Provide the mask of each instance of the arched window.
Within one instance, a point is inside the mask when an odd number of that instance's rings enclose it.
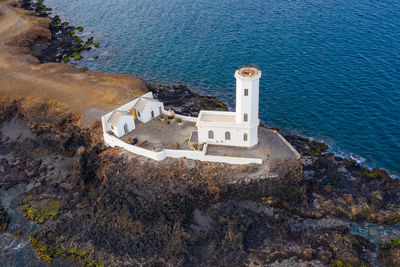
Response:
[[[244,96],[248,96],[248,89],[244,89]]]
[[[210,139],[214,139],[214,133],[211,129],[209,132],[208,130],[208,138]]]
[[[162,113],[162,109],[160,105],[159,107],[159,113],[161,114]]]
[[[139,111],[138,112],[138,117],[142,116],[141,115]]]
[[[247,141],[248,140],[248,136],[247,133],[244,133],[243,138],[244,141]]]
[[[231,140],[231,134],[228,130],[226,133],[225,131],[225,140]]]
[[[151,117],[154,118],[154,111],[151,111]]]
[[[247,122],[248,120],[248,114],[246,113],[244,113],[244,119],[243,117],[244,122]]]

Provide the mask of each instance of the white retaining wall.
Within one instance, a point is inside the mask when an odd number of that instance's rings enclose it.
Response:
[[[181,118],[181,119],[186,121],[197,122],[197,117],[186,116],[184,115],[175,114],[175,116],[173,117],[177,118]],[[163,114],[166,115],[167,113],[167,111],[165,110],[163,110]]]
[[[224,156],[220,156],[206,155],[207,144],[204,146],[202,151],[193,150],[180,150],[166,149],[162,151],[158,152],[153,151],[133,145],[126,143],[118,138],[105,132],[104,133],[104,140],[106,144],[112,147],[121,147],[130,152],[136,154],[150,158],[154,160],[159,161],[163,160],[168,157],[175,158],[186,158],[196,160],[204,161],[225,163],[234,164],[248,164],[252,163],[261,164],[263,159],[251,158],[230,157]]]

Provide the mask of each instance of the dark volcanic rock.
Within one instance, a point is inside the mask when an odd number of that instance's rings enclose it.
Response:
[[[70,33],[74,30],[74,27],[62,25],[58,16],[55,16],[50,24],[51,38],[50,40],[38,40],[33,44],[31,48],[31,52],[33,56],[38,58],[42,63],[49,62],[62,62],[63,57],[66,55],[71,55],[73,51],[77,51],[82,45],[81,41]]]
[[[68,25],[68,23],[61,23],[59,16],[53,16],[49,27],[51,34],[51,39],[39,38],[31,45],[31,54],[35,57],[39,59],[41,63],[52,62],[62,62],[64,56],[69,56],[76,52],[83,50],[83,41],[72,33],[76,30],[76,28]],[[35,1],[29,0],[24,0],[22,6],[22,8],[35,11],[37,16],[44,17],[50,17],[49,9],[44,5],[42,0]]]
[[[327,146],[322,143],[308,140],[298,136],[287,136],[288,141],[292,143],[296,149],[302,153],[304,177],[307,182],[308,205],[302,207],[297,211],[303,216],[307,216],[320,218],[326,216],[331,216],[348,218],[355,221],[372,221],[376,223],[395,224],[400,221],[400,185],[398,181],[390,177],[386,171],[378,169],[370,170],[359,165],[353,160],[337,157],[330,153],[325,153]]]
[[[155,98],[163,102],[167,110],[170,108],[178,113],[184,115],[193,116],[197,117],[200,110],[221,110],[225,111],[228,110],[227,106],[223,103],[214,97],[206,96],[202,96],[191,91],[187,86],[183,85],[170,86],[160,85],[149,85],[149,90],[153,93]]]
[[[8,228],[8,224],[10,220],[10,218],[6,211],[5,210],[0,203],[0,232],[6,231]]]

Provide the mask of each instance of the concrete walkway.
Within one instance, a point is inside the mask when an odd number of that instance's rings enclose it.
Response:
[[[252,158],[258,158],[263,159],[264,162],[270,162],[286,160],[290,160],[297,159],[298,155],[296,151],[286,142],[280,134],[273,130],[259,127],[258,133],[259,137],[259,142],[257,146],[253,148],[249,149],[244,148],[240,147],[222,146],[214,145],[209,145],[207,151],[207,155],[230,156]]]

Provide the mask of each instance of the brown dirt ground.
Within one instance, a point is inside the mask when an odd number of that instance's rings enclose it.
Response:
[[[40,18],[35,16],[34,12],[16,7],[21,5],[20,1],[9,1],[0,1],[0,97],[8,97],[12,98],[21,97],[38,100],[47,99],[52,100],[66,104],[73,111],[83,113],[91,109],[98,109],[104,112],[108,111],[122,104],[147,92],[146,82],[141,79],[121,74],[113,74],[93,72],[83,72],[68,65],[60,63],[47,63],[41,64],[38,59],[30,55],[30,45],[36,40],[50,39],[51,35],[49,28],[50,18]],[[94,116],[91,112],[87,112],[86,116]]]

